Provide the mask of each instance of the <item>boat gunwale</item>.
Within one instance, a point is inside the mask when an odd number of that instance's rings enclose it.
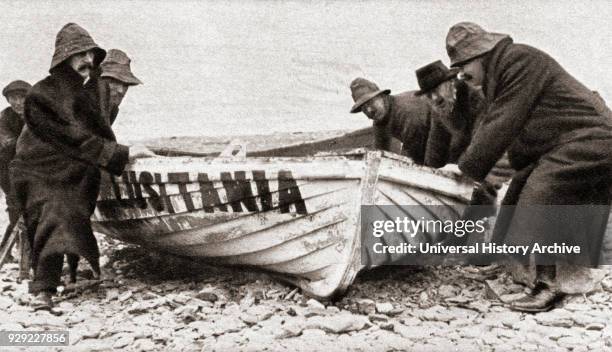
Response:
[[[415,163],[411,158],[391,152],[366,148],[354,148],[348,150],[327,152],[323,152],[307,156],[267,156],[263,157],[259,156],[241,158],[227,157],[203,157],[181,156],[161,156],[153,158],[137,159],[136,163],[129,165],[129,170],[133,171],[138,168],[147,166],[151,159],[160,163],[170,162],[194,164],[194,161],[206,162],[206,166],[218,165],[259,163],[268,164],[287,162],[299,163],[304,162],[315,162],[319,161],[324,162],[336,161],[361,162],[365,161],[368,155],[380,153],[380,159],[387,159],[403,162],[407,167],[427,173],[442,176],[460,182],[468,180],[454,164],[450,164],[442,168],[435,168]],[[335,175],[322,175],[318,177],[299,178],[304,180],[313,179],[317,179],[334,178]],[[355,176],[343,178],[362,178]]]
[[[355,210],[357,215],[354,225],[349,231],[355,232],[346,236],[354,238],[348,250],[336,269],[325,279],[316,281],[319,290],[323,289],[326,292],[316,292],[317,288],[313,287],[309,284],[299,286],[307,293],[319,297],[328,297],[342,294],[354,280],[358,273],[368,265],[362,263],[361,252],[361,224],[360,211],[362,205],[373,204],[377,185],[381,179],[393,183],[398,183],[423,189],[422,185],[403,182],[399,179],[380,174],[383,159],[391,161],[391,167],[395,166],[394,162],[399,162],[398,169],[405,168],[413,169],[415,173],[423,172],[421,176],[434,175],[467,185],[467,179],[460,171],[451,169],[435,169],[414,163],[410,158],[390,152],[360,148],[350,150],[319,153],[314,155],[296,156],[248,156],[244,158],[195,157],[191,156],[163,157],[153,158],[158,161],[157,165],[170,164],[178,165],[202,162],[201,166],[208,167],[217,165],[221,166],[230,164],[262,167],[268,164],[279,164],[283,163],[304,164],[318,161],[327,162],[346,162],[336,167],[340,171],[347,168],[352,170],[351,177],[330,177],[329,173],[320,177],[313,176],[314,173],[307,173],[307,177],[297,176],[295,180],[314,180],[355,179],[360,181]],[[128,170],[137,172],[144,171],[147,166],[153,166],[157,164],[148,162],[144,158],[144,162],[132,164]],[[449,196],[435,187],[431,187],[430,191],[437,192]],[[293,279],[305,283],[304,278],[296,277]],[[455,196],[459,200],[465,202],[464,196]],[[190,173],[198,171],[190,168]],[[355,168],[355,162],[361,166]],[[219,257],[208,257],[213,260]],[[332,174],[340,176],[340,172]],[[110,237],[117,237],[113,233]],[[268,271],[261,266],[256,266]]]

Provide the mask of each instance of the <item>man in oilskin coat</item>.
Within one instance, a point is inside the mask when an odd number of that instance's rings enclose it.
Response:
[[[12,199],[9,165],[15,155],[15,151],[17,140],[23,128],[24,124],[23,116],[24,112],[24,103],[26,95],[32,86],[28,83],[21,80],[17,80],[8,84],[2,91],[10,106],[0,112],[0,187],[4,193],[9,217],[9,223],[4,234],[5,238],[10,235],[17,223],[20,214]]]
[[[135,86],[143,83],[131,73],[130,65],[131,59],[123,51],[116,49],[110,49],[98,69],[93,70],[82,94],[78,95],[75,104],[75,114],[79,116],[89,130],[101,137],[116,142],[116,138],[111,126],[117,117],[121,103],[130,86]],[[70,253],[67,257],[70,269],[70,282],[75,283],[79,257]],[[98,195],[98,185],[90,198],[95,201],[94,193]],[[145,149],[140,153],[148,153]]]
[[[99,249],[91,228],[90,217],[95,207],[100,177],[100,169],[104,169],[116,175],[120,174],[129,160],[129,148],[110,139],[86,121],[97,117],[76,113],[75,106],[84,93],[84,83],[104,59],[106,52],[97,45],[86,30],[74,23],[68,23],[57,34],[49,76],[34,85],[25,101],[25,127],[17,142],[16,156],[11,165],[11,173],[16,201],[22,210],[32,253],[31,263],[34,270],[34,279],[30,282],[29,291],[35,297],[31,303],[34,309],[52,309],[51,297],[60,283],[64,255],[83,257],[90,263],[95,275],[99,277]],[[132,150],[133,156],[138,157],[140,152]]]
[[[375,148],[385,150],[390,148],[391,138],[395,138],[402,142],[402,154],[411,158],[415,163],[432,167],[441,167],[457,157],[456,153],[460,148],[462,140],[452,137],[448,131],[438,120],[431,118],[435,113],[427,100],[417,96],[415,91],[409,91],[394,95],[390,95],[390,90],[381,90],[375,83],[363,78],[355,78],[350,86],[354,102],[351,113],[363,112],[369,119],[373,121]]]
[[[569,74],[549,55],[531,46],[516,43],[506,34],[487,32],[475,23],[461,22],[451,27],[446,39],[446,46],[452,67],[460,67],[465,80],[472,85],[481,87],[487,100],[487,108],[466,151],[460,156],[458,165],[462,172],[478,182],[482,181],[500,157],[507,151],[511,165],[516,171],[504,200],[504,207],[497,220],[492,241],[512,245],[549,245],[563,242],[581,247],[581,255],[538,255],[533,258],[539,263],[530,295],[511,303],[513,309],[528,311],[550,310],[562,293],[561,277],[570,277],[559,272],[559,267],[584,267],[597,264],[606,222],[609,212],[609,194],[612,171],[612,113],[603,100]],[[515,258],[524,262],[526,258]]]

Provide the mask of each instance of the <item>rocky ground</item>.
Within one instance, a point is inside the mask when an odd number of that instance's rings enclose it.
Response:
[[[354,350],[369,351],[414,350],[549,350],[600,351],[612,348],[612,270],[601,284],[601,288],[588,295],[565,298],[559,308],[547,313],[527,314],[510,311],[499,303],[486,298],[483,283],[468,278],[457,268],[440,268],[390,267],[363,273],[344,297],[336,301],[319,301],[303,296],[299,290],[276,281],[262,273],[243,269],[215,267],[149,252],[142,248],[126,245],[99,235],[102,250],[103,280],[93,286],[85,264],[81,264],[80,284],[66,286],[56,299],[57,315],[46,312],[32,312],[27,305],[28,297],[26,283],[16,283],[17,263],[6,264],[0,274],[0,330],[69,330],[71,350],[96,351],[119,349],[134,351],[180,350],[209,351],[259,350],[320,351]]]

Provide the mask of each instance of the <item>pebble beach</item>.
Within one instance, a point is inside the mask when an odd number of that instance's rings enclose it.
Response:
[[[34,312],[28,305],[27,281],[17,283],[18,264],[14,261],[4,265],[0,273],[0,330],[69,331],[70,347],[6,348],[2,350],[45,351],[105,351],[114,350],[137,351],[366,351],[437,351],[460,350],[504,351],[516,350],[600,351],[612,348],[612,267],[601,268],[604,279],[587,295],[566,297],[553,311],[535,314],[513,312],[491,297],[483,282],[470,277],[469,267],[436,267],[390,266],[363,272],[344,296],[332,301],[320,301],[303,295],[300,290],[282,282],[267,273],[246,268],[221,267],[151,251],[97,234],[101,250],[102,281],[92,281],[87,264],[81,263],[77,283],[61,286],[53,314],[46,311]],[[502,284],[509,279],[502,276],[497,281]],[[7,224],[3,213],[1,225]]]

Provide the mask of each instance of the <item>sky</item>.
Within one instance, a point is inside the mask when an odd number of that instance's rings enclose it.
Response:
[[[475,21],[487,30],[510,34],[516,42],[529,44],[549,53],[573,75],[590,88],[599,91],[606,100],[612,99],[612,84],[610,77],[612,25],[612,1],[362,1],[143,1],[31,1],[0,0],[0,27],[4,36],[0,46],[0,86],[18,78],[34,83],[47,76],[57,32],[66,23],[75,22],[85,28],[104,49],[121,48],[132,58],[132,69],[145,85],[131,88],[124,101],[115,128],[119,138],[133,140],[157,137],[222,135],[361,128],[370,124],[364,116],[348,114],[352,101],[348,86],[355,77],[365,77],[394,92],[416,89],[415,69],[438,59],[448,62],[443,42],[449,27],[459,21]]]

